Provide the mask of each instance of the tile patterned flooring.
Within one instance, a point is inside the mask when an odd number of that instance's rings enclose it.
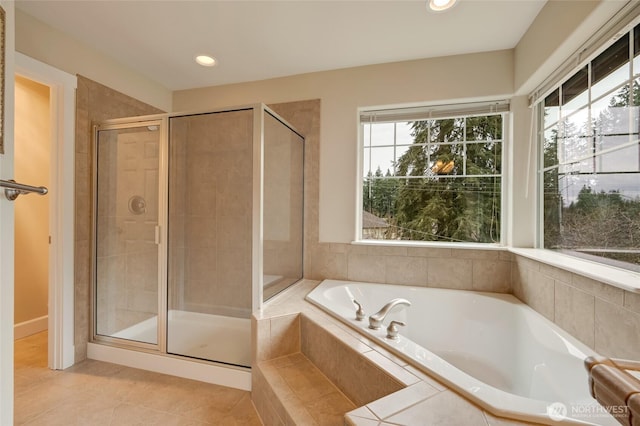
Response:
[[[111,425],[185,425],[262,426],[251,400],[249,392],[92,360],[87,360],[63,371],[47,369],[47,331],[15,341],[14,355],[15,367],[14,425]]]

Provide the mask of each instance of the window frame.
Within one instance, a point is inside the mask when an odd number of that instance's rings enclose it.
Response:
[[[583,254],[569,250],[561,251],[546,248],[544,238],[545,229],[544,222],[544,186],[545,172],[557,167],[559,171],[563,164],[558,158],[555,166],[545,165],[544,154],[545,135],[547,131],[544,119],[545,99],[558,90],[559,96],[559,105],[562,105],[562,89],[567,83],[576,78],[582,70],[586,69],[587,87],[585,92],[578,94],[575,98],[586,94],[586,102],[573,109],[565,117],[559,112],[557,121],[549,125],[549,129],[555,126],[560,127],[563,119],[578,114],[584,109],[588,115],[590,134],[584,136],[595,140],[592,116],[598,103],[608,99],[627,84],[633,91],[634,83],[640,81],[640,69],[635,69],[634,64],[640,62],[640,55],[634,55],[634,31],[640,32],[640,15],[618,28],[616,36],[600,40],[597,48],[586,58],[561,76],[555,76],[555,84],[546,83],[546,92],[534,92],[532,104],[534,109],[536,156],[536,187],[535,250],[545,251],[539,255],[549,264],[549,259],[558,258],[557,264],[569,263],[584,264],[587,269],[594,269],[602,271],[609,271],[615,275],[619,270],[635,276],[640,274],[640,266],[628,262],[623,262],[600,256]],[[620,42],[621,35],[629,39],[628,76],[623,83],[618,82],[592,97],[592,88],[620,69],[615,69],[594,82],[593,64],[600,55]],[[597,151],[588,158],[602,161],[602,155],[623,150],[619,147]],[[611,173],[598,171],[594,163],[593,175]],[[611,282],[614,286],[630,289],[630,286]],[[640,145],[640,138],[632,143]],[[631,105],[635,107],[640,109],[640,105]],[[532,259],[539,256],[531,255]],[[625,263],[632,267],[625,267]]]
[[[415,247],[428,246],[446,248],[504,249],[509,239],[507,233],[509,229],[508,222],[510,207],[508,193],[509,189],[506,177],[512,173],[510,146],[512,137],[510,124],[512,119],[510,108],[510,101],[506,100],[485,101],[464,103],[428,104],[395,105],[358,108],[357,113],[358,139],[356,205],[356,224],[353,244],[400,246]],[[486,115],[502,115],[501,157],[500,184],[500,237],[498,242],[465,242],[406,240],[378,239],[367,239],[363,238],[362,220],[363,216],[363,196],[364,180],[365,164],[365,134],[364,130],[366,122],[362,118],[370,115],[381,114],[385,117],[385,122],[416,121],[434,119],[446,119],[463,118]],[[466,134],[465,140],[457,142],[466,145],[480,141],[466,141]],[[394,139],[393,146],[395,152],[396,144],[394,131]]]

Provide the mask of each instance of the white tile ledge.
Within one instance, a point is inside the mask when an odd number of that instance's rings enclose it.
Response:
[[[570,272],[590,278],[630,292],[640,293],[640,273],[626,270],[559,253],[554,252],[550,250],[527,248],[509,248],[508,250],[515,254],[553,266],[566,270]]]

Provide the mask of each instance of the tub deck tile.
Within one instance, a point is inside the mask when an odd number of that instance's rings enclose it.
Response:
[[[398,413],[383,419],[390,423],[403,426],[413,426],[419,424],[424,424],[426,418],[430,426],[445,425],[486,425],[487,423],[482,410],[469,402],[452,391],[444,391],[436,394]]]
[[[440,391],[424,382],[419,382],[415,384],[368,404],[366,407],[380,419],[384,419],[389,417],[439,393]]]
[[[285,413],[279,413],[280,417],[287,418],[287,424],[340,426],[344,424],[344,414],[356,408],[355,404],[348,399],[337,387],[326,378],[318,368],[301,353],[297,353],[272,360],[261,362],[258,366],[281,404],[278,404]]]

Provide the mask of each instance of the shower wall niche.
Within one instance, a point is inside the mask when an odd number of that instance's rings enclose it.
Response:
[[[110,121],[96,125],[94,159],[94,231],[93,342],[188,357],[242,367],[251,366],[250,314],[266,299],[302,278],[303,240],[303,173],[304,139],[283,120],[263,105],[188,114],[168,114]]]

